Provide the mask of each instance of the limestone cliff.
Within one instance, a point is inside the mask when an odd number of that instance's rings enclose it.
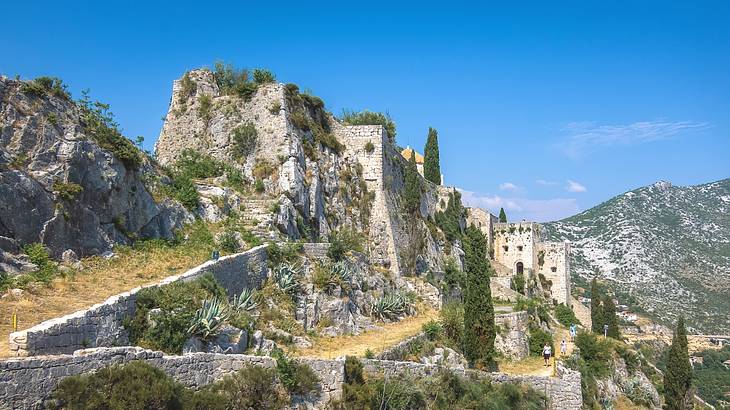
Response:
[[[295,84],[261,83],[244,93],[230,92],[208,68],[188,72],[174,83],[170,106],[155,150],[160,164],[171,166],[188,150],[204,153],[239,169],[247,180],[250,197],[271,199],[278,203],[273,209],[272,223],[285,238],[312,241],[327,241],[332,232],[347,227],[352,227],[367,238],[367,252],[373,262],[397,273],[411,274],[442,270],[445,256],[452,254],[461,265],[459,243],[448,244],[438,228],[430,229],[426,222],[446,206],[450,191],[421,179],[421,205],[417,217],[413,218],[403,211],[404,169],[408,165],[380,125],[349,126],[341,123],[325,110],[323,101],[315,96],[300,93]]]
[[[16,256],[24,245],[40,242],[47,246],[52,256],[57,258],[69,250],[80,257],[109,251],[115,243],[129,243],[133,238],[156,237],[171,237],[173,229],[179,226],[189,215],[180,205],[171,201],[157,204],[145,186],[145,175],[155,172],[144,155],[117,131],[104,106],[74,102],[59,82],[43,79],[27,82],[0,77],[0,272],[14,272],[31,268]]]

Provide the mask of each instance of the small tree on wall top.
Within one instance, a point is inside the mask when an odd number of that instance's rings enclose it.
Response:
[[[500,208],[499,217],[499,222],[501,223],[505,223],[507,222],[507,218],[504,208]]]

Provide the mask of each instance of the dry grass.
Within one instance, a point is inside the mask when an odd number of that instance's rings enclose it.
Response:
[[[378,329],[365,332],[359,335],[331,337],[323,337],[316,340],[311,348],[294,352],[296,356],[308,357],[335,358],[345,356],[351,356],[364,357],[367,350],[377,354],[407,338],[417,334],[422,331],[423,324],[438,317],[438,311],[424,307],[417,316],[410,317],[398,322],[384,324]]]
[[[7,357],[10,353],[7,339],[12,331],[12,313],[17,312],[19,330],[31,327],[43,321],[75,312],[104,301],[109,297],[140,286],[154,283],[165,277],[181,273],[203,262],[209,257],[211,249],[208,244],[191,245],[167,246],[163,245],[151,246],[139,250],[122,247],[117,251],[117,257],[108,260],[100,257],[93,257],[83,260],[84,269],[73,273],[63,278],[57,278],[47,286],[28,287],[19,298],[8,295],[0,300],[0,357]]]
[[[646,407],[640,406],[635,404],[625,396],[622,395],[617,397],[617,399],[614,404],[614,410],[639,410],[646,409]]]

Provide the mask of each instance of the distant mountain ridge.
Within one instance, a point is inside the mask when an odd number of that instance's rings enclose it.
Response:
[[[599,277],[609,282],[622,299],[640,307],[650,315],[664,322],[674,321],[679,314],[684,314],[693,333],[718,334],[730,334],[730,178],[702,185],[679,187],[663,181],[622,194],[586,211],[560,221],[545,224],[546,236],[551,240],[570,240],[573,244],[573,273],[590,280],[597,271]]]

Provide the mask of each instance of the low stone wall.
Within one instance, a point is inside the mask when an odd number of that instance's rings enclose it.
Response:
[[[527,357],[529,353],[529,341],[528,337],[529,316],[527,312],[522,311],[495,315],[495,323],[499,328],[495,341],[495,347],[499,353],[513,360],[521,360]]]
[[[582,406],[581,379],[580,373],[566,368],[558,364],[556,377],[542,376],[515,376],[502,373],[491,373],[468,369],[464,370],[456,369],[449,369],[455,373],[463,376],[474,377],[484,380],[490,380],[495,383],[521,383],[529,386],[545,395],[547,399],[547,408],[551,410],[580,410]],[[409,362],[402,362],[382,360],[373,360],[363,359],[364,373],[372,375],[378,375],[388,377],[394,377],[408,375],[419,378],[437,375],[443,368],[442,366]]]
[[[409,351],[411,345],[415,343],[422,343],[428,340],[425,333],[420,333],[408,338],[393,346],[385,350],[376,356],[376,359],[383,360],[387,360],[394,361],[403,360],[407,355]]]
[[[128,335],[123,326],[124,319],[135,315],[136,294],[143,288],[139,287],[127,292],[113,296],[101,303],[84,310],[43,322],[26,330],[11,333],[9,339],[10,352],[15,356],[31,356],[45,354],[69,354],[77,350],[92,347],[124,346],[129,344]],[[209,272],[224,286],[230,296],[240,293],[243,288],[260,286],[267,278],[267,253],[266,244],[242,253],[223,257],[215,261],[209,261],[184,273],[166,278],[156,284],[149,286],[162,286],[179,280],[188,281],[194,280]]]
[[[330,243],[303,243],[303,251],[307,258],[317,260],[323,260],[328,258],[327,254],[330,247]]]
[[[273,358],[265,356],[231,355],[201,353],[179,356],[166,356],[161,353],[133,347],[104,348],[81,350],[72,355],[40,356],[29,358],[18,358],[0,361],[0,409],[41,408],[43,400],[47,399],[62,379],[66,377],[90,372],[115,364],[126,363],[135,360],[143,360],[160,369],[177,381],[191,388],[199,388],[237,371],[248,365],[273,367],[277,364]],[[307,408],[321,408],[332,398],[339,398],[341,394],[341,386],[344,380],[344,360],[297,359],[301,362],[308,364],[320,379],[321,392],[311,397],[297,398],[296,402]]]

